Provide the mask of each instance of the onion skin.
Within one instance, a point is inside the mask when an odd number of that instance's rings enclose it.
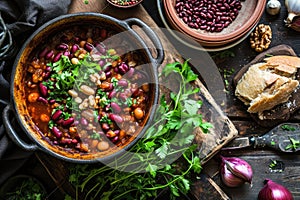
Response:
[[[261,189],[258,195],[258,200],[293,200],[293,197],[290,191],[283,186],[277,183],[276,183],[269,179],[267,179],[266,178],[264,187]]]
[[[294,19],[298,16],[300,16],[300,1],[298,0],[285,0],[285,5],[287,9],[288,13],[288,17],[286,18],[285,22],[287,26],[292,28],[297,31],[299,30],[298,26],[296,29],[295,26]]]
[[[292,22],[293,23],[288,24],[290,25],[288,26],[296,31],[300,32],[300,16],[298,16],[294,18]]]
[[[229,187],[237,187],[243,185],[245,182],[252,183],[252,179],[253,173],[252,168],[249,163],[242,159],[235,157],[228,158],[220,156],[222,160],[221,164],[221,168],[220,172],[221,174],[221,178],[224,184]]]

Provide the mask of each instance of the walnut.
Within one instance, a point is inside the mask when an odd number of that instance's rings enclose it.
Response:
[[[263,50],[268,49],[271,42],[272,36],[272,31],[270,26],[268,25],[263,24],[259,24],[255,29],[250,35],[250,40],[251,48],[258,52],[262,52]]]

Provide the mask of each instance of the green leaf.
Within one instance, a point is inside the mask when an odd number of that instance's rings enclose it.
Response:
[[[196,115],[198,111],[201,106],[198,102],[199,101],[196,101],[191,99],[189,100],[185,100],[184,103],[184,107],[190,116],[191,115]]]
[[[154,141],[149,141],[145,143],[145,150],[150,151],[152,148],[153,147],[156,145]]]
[[[204,133],[208,133],[210,128],[213,128],[213,125],[211,123],[207,122],[202,122],[200,125],[200,128],[201,126],[202,130]]]
[[[296,128],[287,124],[283,125],[280,127],[284,130],[291,131],[295,131],[296,129]]]
[[[171,184],[169,188],[170,188],[172,194],[175,196],[179,197],[180,196],[179,191],[177,187],[175,185]]]
[[[184,189],[186,192],[190,190],[190,184],[189,180],[188,180],[184,178],[179,179],[181,180],[184,186]]]
[[[168,150],[168,148],[169,142],[168,142],[164,140],[163,144],[157,149],[156,148],[155,152],[159,158],[160,157],[162,159],[163,159],[167,156]]]
[[[158,168],[156,165],[153,165],[149,163],[146,169],[151,175],[154,179],[156,176],[156,172]]]
[[[163,74],[166,76],[167,76],[171,73],[174,72],[178,72],[181,70],[177,67],[181,65],[179,62],[175,62],[173,63],[169,63],[163,68],[162,73]]]
[[[198,157],[194,157],[193,162],[192,168],[195,173],[200,173],[202,169],[200,162],[200,158],[197,156]]]

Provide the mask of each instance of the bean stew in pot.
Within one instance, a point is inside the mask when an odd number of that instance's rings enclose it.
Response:
[[[105,40],[115,33],[102,27],[90,27],[81,25],[52,36],[44,45],[35,51],[26,65],[25,91],[27,108],[33,121],[46,141],[51,145],[59,147],[66,151],[83,154],[109,151],[114,145],[121,146],[134,133],[143,126],[147,112],[149,112],[149,98],[151,86],[146,73],[138,68],[146,63],[138,50],[126,52],[125,46],[121,45],[122,41],[112,41],[119,44],[120,48],[111,47],[109,41],[106,45]]]

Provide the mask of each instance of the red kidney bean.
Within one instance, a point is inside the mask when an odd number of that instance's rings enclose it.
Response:
[[[53,59],[53,62],[57,62],[61,57],[63,54],[63,52],[60,52],[56,54]]]
[[[78,142],[78,140],[76,139],[72,139],[72,143],[75,144],[79,143]]]
[[[41,97],[38,97],[37,101],[40,102],[45,103],[43,104],[48,104],[48,100],[40,96]]]
[[[111,141],[114,143],[116,143],[119,139],[118,135],[117,137],[116,135]]]
[[[108,78],[112,76],[112,73],[113,72],[109,71],[105,73],[107,79]]]
[[[52,132],[58,139],[62,137],[62,133],[55,125],[52,129]]]
[[[125,74],[129,69],[128,65],[125,63],[121,63],[118,68],[119,68],[119,72],[122,74]]]
[[[70,59],[72,57],[70,51],[66,50],[68,51],[64,51],[63,54],[64,56],[68,56]]]
[[[175,8],[178,15],[189,27],[197,29],[205,30],[209,32],[220,32],[232,22],[237,16],[242,6],[240,0],[213,0],[215,1],[207,0],[177,0],[176,3]],[[227,22],[228,25],[220,26],[215,27],[215,23],[220,25],[221,19],[224,24]]]
[[[104,45],[102,44],[100,44],[96,46],[96,48],[101,54],[105,54],[106,53],[106,49]]]
[[[122,79],[117,82],[118,86],[127,87],[128,87],[128,81],[124,79]]]
[[[106,63],[105,60],[101,59],[98,63],[102,68]]]
[[[111,107],[114,113],[118,113],[117,114],[121,112],[121,108],[117,103],[113,102],[111,102]]]
[[[84,118],[83,117],[80,119],[80,123],[84,126],[87,126],[88,125],[88,121]]]
[[[75,126],[79,125],[81,123],[77,120],[75,120],[73,124]]]
[[[71,49],[71,53],[74,53],[79,50],[79,48],[78,44],[74,44]]]
[[[60,143],[63,144],[71,144],[72,143],[72,139],[70,138],[64,138],[60,140]]]
[[[39,83],[39,90],[44,97],[47,97],[48,93],[48,88],[44,85],[42,84],[44,83]]]
[[[119,115],[115,114],[110,113],[112,114],[109,114],[109,119],[111,119],[111,120],[116,122],[117,123],[122,123],[123,122],[123,118]]]
[[[45,71],[50,72],[51,71],[51,67],[49,66],[48,65],[45,69]]]
[[[101,124],[101,126],[102,130],[107,131],[110,129],[109,125],[106,123],[105,123]]]
[[[103,69],[105,73],[106,72],[107,72],[111,70],[111,66],[107,66]]]
[[[57,121],[60,117],[62,115],[62,111],[61,110],[57,110],[52,116],[52,118],[51,116],[52,120]]]
[[[84,46],[84,49],[88,51],[89,52],[91,52],[93,49],[94,48],[93,45],[88,42],[86,42]]]
[[[108,97],[110,99],[111,99],[116,96],[117,92],[114,90],[113,90],[109,92]]]
[[[127,72],[126,75],[128,78],[131,78],[133,75],[135,71],[135,69],[131,67]]]
[[[109,83],[109,86],[108,87],[103,90],[107,92],[108,92],[113,90],[114,88],[113,83]]]
[[[39,54],[39,58],[44,58],[49,50],[48,47],[45,47]]]
[[[49,100],[50,105],[51,104],[53,104],[57,101],[54,99],[53,99]]]
[[[73,117],[71,117],[68,119],[63,121],[62,125],[65,126],[69,126],[75,122],[73,121],[75,121]]]
[[[68,48],[68,44],[64,43],[57,45],[56,48],[58,50],[67,50]]]
[[[47,52],[45,56],[45,59],[52,59],[53,55],[54,57],[54,52],[55,51],[51,50]]]
[[[59,119],[55,122],[60,125],[64,122],[64,119],[62,118]]]
[[[126,101],[128,97],[125,93],[121,93],[120,92],[119,97],[122,101]]]
[[[48,79],[50,77],[51,73],[52,72],[46,72],[44,78],[44,79]]]

